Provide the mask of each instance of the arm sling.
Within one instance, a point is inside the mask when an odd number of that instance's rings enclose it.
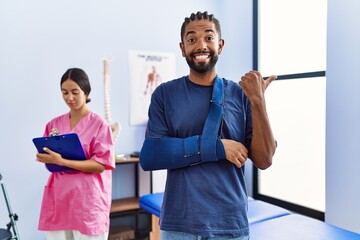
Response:
[[[226,159],[225,152],[223,145],[218,134],[223,115],[224,101],[223,97],[224,91],[223,80],[216,76],[213,87],[212,99],[210,101],[210,109],[201,135],[197,135],[186,138],[174,138],[170,137],[150,138],[146,138],[140,153],[140,161],[141,167],[145,170],[174,169],[180,168],[206,162],[217,161],[222,159]]]

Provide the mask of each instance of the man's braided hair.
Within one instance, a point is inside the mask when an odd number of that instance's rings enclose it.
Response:
[[[214,23],[216,30],[219,35],[219,39],[221,39],[221,29],[219,21],[215,17],[213,14],[208,14],[208,12],[206,11],[202,13],[203,12],[198,11],[195,15],[195,13],[192,13],[190,16],[185,18],[181,28],[181,40],[183,43],[183,39],[185,32],[185,28],[191,21],[198,20],[207,20]]]

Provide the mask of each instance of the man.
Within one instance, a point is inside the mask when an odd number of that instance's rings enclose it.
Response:
[[[236,239],[240,240],[249,239],[249,229],[247,217],[247,196],[244,175],[244,164],[249,157],[257,168],[266,169],[271,165],[276,146],[265,107],[264,90],[277,77],[271,76],[265,81],[258,71],[251,71],[242,76],[239,84],[218,77],[215,66],[224,46],[219,21],[211,14],[198,12],[185,19],[181,29],[181,37],[180,48],[190,68],[190,75],[161,84],[153,93],[150,107],[146,136],[140,155],[140,163],[144,170],[168,169],[167,179],[160,219],[161,240],[209,239]],[[217,104],[220,118],[216,127],[208,127],[207,119]],[[215,90],[219,87],[223,93],[220,103],[214,103]],[[213,116],[208,119],[217,119]]]

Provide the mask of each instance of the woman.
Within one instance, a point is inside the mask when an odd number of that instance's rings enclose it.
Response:
[[[70,109],[70,111],[48,122],[45,129],[44,136],[48,136],[56,132],[61,134],[72,133],[77,133],[79,137],[88,160],[82,161],[61,158],[61,155],[46,148],[43,150],[47,153],[38,153],[36,156],[39,162],[55,164],[75,169],[51,173],[44,191],[38,229],[46,232],[47,240],[107,240],[109,229],[109,215],[111,204],[112,177],[111,172],[115,167],[114,151],[111,128],[105,120],[90,110],[87,105],[91,88],[87,74],[80,68],[71,68],[66,71],[62,77],[60,83],[63,99]]]

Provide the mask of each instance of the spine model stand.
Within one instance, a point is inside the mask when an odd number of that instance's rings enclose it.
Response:
[[[105,116],[105,120],[107,120],[111,127],[113,135],[113,141],[116,142],[118,136],[121,130],[121,125],[117,122],[112,123],[111,111],[110,100],[110,74],[109,65],[110,57],[106,57],[103,61],[103,65],[104,85],[104,98]]]

